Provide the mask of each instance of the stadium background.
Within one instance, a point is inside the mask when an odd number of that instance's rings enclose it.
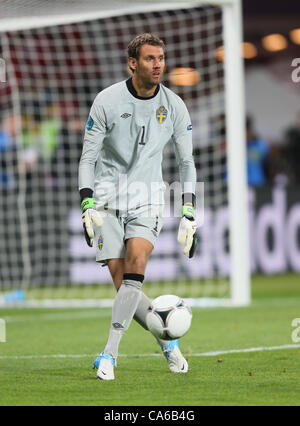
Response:
[[[250,405],[299,405],[299,353],[300,349],[299,284],[300,255],[299,154],[300,139],[298,118],[300,89],[299,50],[299,2],[243,0],[243,15],[245,50],[246,111],[253,120],[254,131],[269,148],[267,161],[264,165],[266,180],[259,187],[249,184],[249,218],[251,244],[252,304],[241,307],[192,306],[193,320],[191,329],[180,341],[181,349],[189,363],[190,371],[185,375],[171,375],[154,339],[134,321],[121,343],[115,382],[105,383],[95,380],[92,362],[105,345],[111,319],[112,285],[93,285],[108,280],[105,268],[99,270],[93,259],[95,254],[86,245],[82,234],[77,186],[77,165],[81,150],[82,136],[90,104],[98,90],[127,76],[125,50],[128,39],[143,31],[153,31],[165,38],[168,48],[168,68],[164,83],[184,97],[193,116],[195,157],[199,179],[205,181],[205,225],[199,230],[200,246],[194,261],[185,261],[176,241],[177,219],[171,220],[165,226],[147,273],[153,280],[166,279],[161,287],[146,281],[144,288],[149,297],[169,292],[188,297],[224,295],[228,288],[229,271],[227,186],[224,171],[226,165],[223,86],[224,67],[220,8],[166,8],[159,2],[151,1],[151,13],[136,9],[123,17],[111,15],[107,9],[121,3],[116,0],[57,1],[35,0],[0,0],[0,328],[0,405],[98,405],[98,417],[112,406],[132,405],[151,406]],[[72,12],[88,15],[87,21],[57,25],[61,17],[56,14],[72,1]],[[177,169],[172,149],[165,151],[165,180],[177,180]],[[11,13],[22,20],[23,30],[1,31]],[[102,12],[107,15],[98,20],[86,5],[103,3]],[[201,411],[195,410],[197,424],[203,415]],[[42,24],[45,20],[53,23],[44,30]],[[110,301],[100,306],[94,301]],[[71,8],[66,7],[63,22]],[[260,158],[255,151],[250,159]]]
[[[205,226],[199,230],[200,244],[195,261],[187,263],[176,247],[176,220],[170,220],[166,225],[149,264],[148,280],[209,279],[216,276],[229,277],[230,259],[226,242],[228,223],[226,181],[223,177],[226,159],[222,150],[216,153],[214,146],[224,144],[225,129],[222,120],[224,101],[222,96],[223,60],[219,53],[212,59],[205,56],[212,43],[217,47],[221,44],[221,18],[219,9],[194,8],[165,13],[161,11],[130,14],[79,23],[8,32],[2,38],[0,57],[9,56],[8,79],[0,85],[1,123],[1,239],[7,243],[0,246],[1,263],[0,282],[2,291],[24,286],[38,286],[109,282],[108,271],[104,268],[100,271],[94,260],[94,250],[86,247],[82,234],[77,186],[77,167],[80,156],[84,125],[91,104],[97,92],[111,84],[127,77],[125,49],[128,41],[137,33],[147,31],[158,32],[170,47],[168,55],[168,72],[164,83],[184,98],[190,110],[194,126],[195,159],[199,181],[205,181]],[[255,131],[270,147],[265,183],[257,188],[249,184],[251,253],[251,273],[276,274],[300,271],[300,244],[299,240],[300,210],[297,193],[299,183],[287,152],[286,129],[296,123],[300,93],[298,84],[292,81],[291,59],[297,56],[298,43],[290,38],[289,32],[297,27],[294,17],[298,7],[296,2],[289,2],[288,7],[279,2],[265,3],[243,1],[244,41],[251,43],[250,56],[245,50],[246,87],[246,111],[253,119]],[[165,153],[164,179],[168,182],[179,181],[173,150],[168,148]],[[200,84],[197,74],[182,85],[172,78],[172,71],[184,66],[200,71]],[[262,37],[272,33],[282,33],[287,43],[283,47],[266,49],[262,44]],[[210,108],[215,116],[205,116],[205,109]],[[199,46],[204,54],[200,57],[194,54]],[[198,101],[203,98],[213,102],[213,106]],[[19,112],[13,107],[18,97]],[[21,133],[14,135],[16,125]],[[198,33],[199,21],[202,29]]]

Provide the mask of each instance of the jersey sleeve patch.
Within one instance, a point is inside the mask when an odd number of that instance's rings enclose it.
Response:
[[[86,128],[88,131],[92,129],[94,124],[94,122],[93,118],[89,115],[86,125]]]
[[[187,127],[188,132],[190,130],[192,130],[192,124],[189,124]]]

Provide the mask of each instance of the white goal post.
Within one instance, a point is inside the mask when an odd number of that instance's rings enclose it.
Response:
[[[40,40],[38,45],[47,61],[51,55],[57,55],[52,63],[63,54],[59,38],[75,37],[71,44],[76,45],[77,32],[81,31],[86,43],[90,43],[89,38],[98,33],[95,22],[112,18],[120,19],[119,35],[114,35],[111,44],[117,46],[122,39],[126,30],[122,17],[132,15],[140,16],[135,28],[148,29],[153,25],[156,32],[155,22],[156,14],[160,16],[162,28],[166,24],[165,34],[172,39],[171,30],[174,34],[174,56],[176,49],[176,44],[181,35],[181,28],[175,26],[172,20],[172,13],[177,16],[182,11],[202,7],[216,7],[221,10],[222,33],[219,39],[215,34],[214,22],[208,22],[210,15],[206,16],[205,30],[208,35],[207,46],[211,45],[213,50],[223,39],[224,47],[223,80],[226,129],[227,174],[227,199],[229,208],[230,284],[230,297],[220,301],[220,305],[247,306],[251,301],[251,288],[249,244],[248,199],[246,172],[246,145],[245,122],[244,73],[243,59],[241,54],[242,32],[242,0],[191,0],[187,2],[166,0],[162,2],[155,0],[148,1],[130,0],[125,2],[114,0],[107,2],[100,0],[87,0],[84,8],[78,0],[68,0],[64,2],[53,1],[51,7],[43,0],[0,1],[0,57],[7,59],[6,72],[9,78],[9,91],[5,92],[4,83],[0,83],[0,94],[4,92],[2,110],[12,111],[15,117],[21,117],[29,102],[35,103],[34,95],[28,100],[20,90],[17,76],[19,72],[14,56],[28,35],[28,42],[26,48],[35,61],[39,53],[34,51],[34,44],[44,28],[49,32],[45,38]],[[28,171],[22,162],[16,160],[17,164],[16,174],[18,182],[16,189],[16,199],[11,198],[6,188],[3,193],[8,198],[10,207],[14,206],[17,211],[15,221],[19,221],[21,225],[18,235],[12,235],[13,241],[1,260],[0,268],[3,262],[5,273],[0,274],[0,289],[31,288],[34,273],[39,270],[47,279],[47,272],[51,271],[51,281],[55,278],[56,269],[55,248],[51,253],[49,267],[37,266],[38,262],[43,262],[43,252],[38,249],[45,243],[35,235],[36,248],[31,240],[30,222],[31,214],[25,194],[29,194],[33,201],[40,201],[40,194],[34,198],[37,182],[32,176],[22,179]],[[216,66],[209,64],[205,72],[212,72],[213,76],[208,82],[208,88],[203,84],[202,92],[183,88],[183,94],[200,97],[208,91],[213,91],[220,73]],[[76,88],[80,87],[83,103],[87,104],[89,99],[85,92],[84,73]],[[50,192],[41,196],[42,202],[50,206],[56,200],[56,195]],[[30,69],[26,70],[26,91],[32,84],[33,91],[40,90],[34,84]],[[20,119],[14,119],[15,133],[20,136],[21,143],[24,144]],[[47,77],[56,91],[60,87],[50,79],[55,78],[55,69],[50,69]],[[96,94],[98,73],[92,70],[96,77],[88,88]],[[72,98],[72,85],[69,80],[70,88],[64,95],[64,103]],[[103,31],[103,37],[110,37],[110,22]],[[52,240],[53,218],[46,235]],[[9,250],[17,252],[16,259],[10,261]],[[198,32],[196,18],[189,16],[190,20],[194,19],[193,32]],[[113,70],[116,76],[124,75],[124,69]],[[66,169],[59,156],[60,165],[65,178]],[[0,226],[5,227],[7,218],[0,218]],[[182,37],[186,37],[184,46],[188,45],[188,35],[186,31]],[[94,47],[99,48],[102,42],[99,37]],[[79,75],[77,65],[71,65],[74,69],[74,74]],[[47,53],[49,39],[53,39],[53,44]],[[220,176],[218,164],[212,166]],[[68,254],[65,254],[64,262],[67,269]],[[108,84],[109,78],[103,77],[103,84]],[[187,53],[181,60],[182,63],[191,54]],[[36,251],[36,259],[32,259],[32,250]],[[76,30],[67,28],[78,23]],[[34,184],[32,194],[27,186]],[[187,62],[198,62],[190,57]],[[218,181],[216,187],[220,191],[221,185]],[[144,16],[148,23],[143,27]],[[13,163],[13,153],[8,161]],[[58,236],[63,240],[68,234]],[[66,212],[62,211],[58,213],[62,216]],[[40,230],[41,226],[36,225],[36,229]],[[38,279],[36,285],[42,285]],[[15,33],[16,41],[12,41]],[[164,16],[165,11],[171,12]],[[52,50],[57,47],[57,53]]]
[[[237,0],[229,4],[224,5],[224,40],[226,56],[225,67],[225,89],[228,96],[225,96],[226,108],[226,122],[228,146],[227,150],[229,177],[230,234],[231,238],[231,257],[232,261],[231,274],[231,291],[234,304],[243,305],[249,304],[251,299],[249,239],[248,200],[246,168],[246,141],[245,122],[244,73],[241,53],[242,33],[242,23],[241,0]]]

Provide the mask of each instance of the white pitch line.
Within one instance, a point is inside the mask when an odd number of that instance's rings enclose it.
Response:
[[[222,351],[199,353],[186,354],[187,357],[209,357],[229,354],[238,353],[248,353],[253,352],[268,351],[290,349],[300,349],[300,344],[289,344],[285,345],[266,347],[257,347],[241,349],[237,349]],[[99,354],[50,354],[48,355],[33,355],[15,356],[11,355],[5,356],[0,356],[1,360],[10,359],[16,360],[25,359],[49,359],[86,358],[91,358],[96,356]],[[120,354],[119,357],[159,357],[162,355],[158,353],[150,353],[146,354]]]
[[[257,347],[241,349],[236,349],[224,351],[219,351],[195,354],[191,354],[191,356],[215,356],[228,354],[239,353],[248,353],[252,352],[269,351],[288,349],[295,349],[300,348],[300,344],[288,344],[286,345],[275,346],[267,347]]]
[[[18,323],[20,322],[27,323],[31,321],[62,321],[82,319],[87,319],[96,318],[98,319],[111,316],[111,313],[104,310],[100,311],[99,310],[95,311],[72,312],[50,313],[37,315],[15,316],[7,316],[1,317],[8,323]]]

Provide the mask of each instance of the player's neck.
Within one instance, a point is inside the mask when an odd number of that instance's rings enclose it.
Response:
[[[153,97],[157,89],[158,84],[150,87],[145,87],[145,86],[142,81],[138,78],[136,74],[134,74],[132,78],[132,83],[136,92],[138,96],[144,98],[148,98]]]

